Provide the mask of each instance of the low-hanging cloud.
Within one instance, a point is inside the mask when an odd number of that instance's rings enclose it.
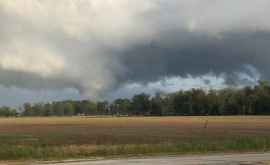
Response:
[[[221,76],[225,84],[232,82],[242,83],[243,76],[251,82],[259,76],[265,79],[270,79],[270,46],[270,24],[268,17],[270,13],[268,9],[270,4],[269,0],[225,0],[221,1],[207,0],[121,0],[67,0],[63,1],[47,0],[29,0],[25,1],[19,0],[7,1],[0,1],[0,84],[7,86],[14,86],[18,88],[35,89],[54,89],[73,88],[78,90],[83,95],[94,98],[108,95],[108,93],[118,92],[129,84],[148,84],[172,77],[184,82],[183,78],[195,77],[194,81],[201,82],[195,78],[211,73],[212,77]]]

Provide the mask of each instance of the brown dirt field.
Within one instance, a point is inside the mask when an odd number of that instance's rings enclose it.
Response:
[[[56,145],[69,145],[71,144],[78,145],[115,144],[153,144],[166,141],[170,142],[179,141],[179,139],[202,138],[219,138],[243,136],[263,136],[270,137],[270,117],[262,116],[260,117],[250,116],[248,117],[133,117],[109,118],[89,117],[37,118],[4,118],[0,119],[0,143],[11,144],[28,144],[37,143]],[[206,120],[208,122],[208,126],[204,129]]]

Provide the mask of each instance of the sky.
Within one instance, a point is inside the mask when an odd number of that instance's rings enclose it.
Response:
[[[163,0],[66,0],[62,1],[48,0],[2,0],[0,6],[0,105],[18,106],[26,102],[39,102],[70,99],[92,99],[96,100],[109,99],[114,99],[118,97],[130,97],[134,94],[144,92],[151,94],[158,92],[173,92],[179,90],[187,90],[192,88],[213,89],[220,89],[232,86],[239,86],[254,85],[259,79],[270,80],[270,23],[269,19],[270,11],[270,0],[264,0]]]

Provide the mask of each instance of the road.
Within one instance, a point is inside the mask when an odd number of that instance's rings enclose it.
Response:
[[[105,160],[89,161],[85,161],[56,163],[48,163],[47,161],[46,165],[255,165],[264,163],[268,164],[266,162],[270,163],[270,153],[259,153],[255,154],[249,153],[251,154],[228,154],[224,155],[218,154],[219,155],[201,156],[183,156],[175,157],[177,156],[167,157],[162,157],[144,158],[138,159],[140,158],[126,159]],[[43,164],[39,164],[37,165],[41,165]]]

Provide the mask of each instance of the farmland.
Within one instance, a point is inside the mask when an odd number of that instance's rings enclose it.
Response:
[[[262,116],[258,117],[252,116],[247,117],[79,117],[17,118],[0,118],[0,160],[19,159],[27,160],[32,159],[44,160],[53,159],[84,158],[122,156],[133,156],[163,154],[178,154],[197,153],[220,152],[266,151],[270,150],[270,117]]]

